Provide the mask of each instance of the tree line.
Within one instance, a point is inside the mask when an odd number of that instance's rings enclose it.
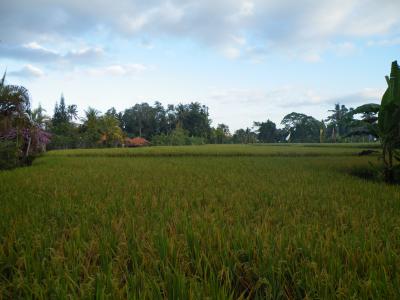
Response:
[[[280,124],[280,129],[275,123],[268,119],[264,121],[254,121],[251,126],[231,132],[228,125],[224,124],[212,126],[208,107],[198,102],[164,106],[157,101],[153,104],[139,103],[119,112],[112,107],[103,113],[96,109],[91,107],[85,110],[82,118],[78,118],[78,107],[74,104],[67,104],[63,94],[55,106],[53,114],[49,115],[41,106],[31,111],[28,91],[22,87],[11,85],[5,85],[5,74],[1,82],[3,92],[1,108],[2,126],[0,130],[5,141],[5,133],[14,128],[26,127],[17,125],[21,118],[16,116],[25,115],[24,124],[31,123],[42,132],[46,132],[51,138],[47,147],[53,149],[103,147],[114,147],[124,145],[125,138],[141,137],[149,141],[154,145],[173,145],[243,143],[283,143],[288,142],[303,143],[326,142],[348,142],[371,141],[378,136],[371,126],[377,120],[378,104],[367,104],[355,109],[348,108],[344,105],[336,104],[325,120],[318,120],[311,116],[296,112],[285,115]],[[16,107],[7,106],[11,100],[7,100],[6,90],[12,88],[20,91],[7,97],[14,97],[14,101],[19,102],[19,113],[15,113]]]
[[[354,109],[338,103],[328,113],[326,119],[318,120],[311,116],[302,113],[292,112],[283,117],[279,127],[269,119],[262,121],[254,121],[251,126],[231,132],[227,124],[212,126],[208,107],[198,102],[163,106],[159,101],[152,104],[138,103],[122,111],[118,111],[112,107],[103,113],[91,107],[84,111],[84,116],[79,119],[77,105],[67,103],[63,95],[55,105],[53,113],[49,114],[40,106],[31,110],[29,93],[24,87],[5,84],[5,73],[0,83],[0,156],[9,158],[14,156],[13,161],[27,163],[33,157],[45,149],[89,148],[98,147],[113,147],[124,146],[129,138],[140,137],[149,141],[153,145],[174,145],[270,143],[287,143],[358,142],[373,141],[379,137],[378,116],[380,104],[366,104]]]
[[[366,110],[376,106],[376,104],[368,104],[356,109],[348,108],[344,105],[336,104],[326,119],[320,121],[311,116],[295,112],[288,114],[282,119],[280,128],[270,120],[253,122],[252,126],[231,132],[227,124],[219,124],[213,128],[211,124],[208,107],[198,102],[183,104],[163,106],[160,102],[156,102],[152,105],[145,103],[139,103],[118,113],[113,106],[104,113],[90,107],[84,112],[84,118],[78,119],[76,105],[67,105],[64,97],[62,95],[60,101],[56,104],[52,117],[44,116],[42,107],[38,108],[41,118],[39,122],[42,128],[51,133],[52,138],[48,148],[53,149],[103,147],[114,147],[124,145],[125,138],[140,137],[150,141],[152,145],[184,145],[207,144],[225,144],[234,143],[238,144],[257,143],[287,143],[350,142],[373,141],[377,136],[368,126],[368,121],[376,117],[377,112]]]

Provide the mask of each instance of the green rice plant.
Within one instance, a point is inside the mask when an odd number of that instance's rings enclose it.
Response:
[[[0,298],[111,299],[275,299],[314,298],[330,299],[369,298],[397,299],[400,295],[400,229],[398,217],[400,212],[400,187],[360,178],[349,174],[349,170],[368,166],[368,157],[357,156],[361,148],[332,146],[312,147],[305,145],[273,146],[224,146],[158,147],[143,149],[114,149],[63,151],[51,152],[35,160],[32,167],[0,172]]]

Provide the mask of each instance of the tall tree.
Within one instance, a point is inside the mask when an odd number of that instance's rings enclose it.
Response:
[[[0,131],[5,131],[13,127],[18,129],[18,130],[28,123],[28,116],[30,112],[30,97],[28,91],[25,87],[21,86],[13,85],[7,85],[5,82],[6,74],[5,72],[0,82]]]
[[[351,112],[352,108],[348,109],[345,105],[340,105],[338,102],[333,109],[328,111],[333,113],[326,119],[327,125],[327,134],[333,138],[331,139],[335,142],[341,138],[349,133],[353,120]]]
[[[100,140],[102,144],[109,147],[121,145],[123,142],[123,133],[119,125],[119,121],[117,117],[117,116],[110,114],[105,113],[107,114],[105,114],[99,118],[100,126],[101,138]]]
[[[57,149],[62,148],[74,148],[79,146],[80,138],[77,124],[72,123],[77,117],[77,109],[76,105],[66,105],[64,96],[62,93],[59,104],[56,102],[53,116],[50,123],[50,130],[52,134],[52,139],[49,147]]]
[[[52,119],[52,123],[55,127],[56,126],[59,124],[66,123],[70,120],[65,102],[65,99],[63,94],[62,94],[60,99],[60,103],[58,105],[57,101],[55,105],[54,114]]]
[[[380,108],[380,104],[370,103],[358,107],[355,109],[349,112],[353,120],[351,124],[351,128],[347,136],[371,136],[375,138],[379,137],[378,119],[378,115]],[[361,117],[357,119],[354,118],[355,115],[361,115]]]
[[[289,142],[320,142],[320,129],[324,127],[323,123],[310,116],[305,115],[300,113],[292,112],[284,117],[281,123],[285,128],[285,129],[290,135]]]
[[[89,107],[85,112],[85,117],[83,120],[82,129],[84,133],[84,137],[85,143],[87,147],[93,147],[100,142],[102,136],[100,119],[99,116],[100,112],[97,110],[91,107]]]
[[[204,105],[202,105],[198,102],[193,102],[189,104],[180,104],[175,107],[176,110],[177,126],[182,128],[188,131],[190,136],[202,137],[206,138],[209,136],[211,127],[210,126],[211,120],[209,119],[208,108]]]
[[[277,129],[275,123],[268,119],[266,122],[254,122],[254,127],[257,127],[258,136],[258,140],[265,143],[272,143],[276,141],[276,133]]]
[[[50,117],[44,113],[47,111],[39,104],[40,105],[36,108],[32,110],[31,114],[31,118],[34,123],[38,126],[43,129],[47,129],[49,125],[50,119]]]
[[[236,130],[232,137],[232,139],[234,143],[243,144],[253,143],[257,142],[257,134],[247,127],[246,129],[240,129]]]
[[[149,139],[156,134],[157,130],[157,122],[156,118],[157,114],[156,109],[155,109],[147,103],[140,103],[142,104],[137,104],[130,108],[126,109],[122,117],[123,128],[129,135],[134,136],[139,136],[144,138]]]
[[[73,105],[75,104],[71,105],[68,105],[67,110],[67,114],[69,121],[72,121],[77,119],[78,118],[78,114],[77,105]]]
[[[217,144],[222,144],[227,143],[229,142],[231,137],[229,127],[225,124],[218,124],[216,128],[212,128],[211,131],[210,143],[211,142]]]

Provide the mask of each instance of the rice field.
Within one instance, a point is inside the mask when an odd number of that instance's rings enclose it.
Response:
[[[157,147],[134,149],[105,149],[52,151],[35,161],[32,167],[0,172],[0,299],[126,299],[396,299],[400,298],[400,187],[352,176],[350,170],[369,167],[369,162],[377,162],[377,156],[360,157],[357,152],[377,145],[220,145],[216,146]]]

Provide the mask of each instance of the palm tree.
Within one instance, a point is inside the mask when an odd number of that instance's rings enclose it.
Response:
[[[85,111],[85,115],[86,119],[83,121],[86,123],[93,121],[97,119],[100,112],[94,108],[90,107]]]
[[[42,108],[43,107],[39,104],[38,108],[32,110],[30,117],[31,117],[32,122],[42,129],[44,129],[47,127],[49,120],[50,122],[50,117],[45,114],[46,110]]]
[[[22,129],[30,127],[30,97],[27,89],[22,86],[12,85],[8,85],[5,83],[6,71],[0,81],[0,132],[3,135],[7,135],[12,128],[15,128],[16,145],[18,148],[23,144]],[[30,142],[30,138],[27,148],[29,151]]]
[[[332,112],[332,115],[328,116],[329,117],[325,120],[332,128],[332,138],[336,143],[336,139],[341,136],[345,134],[347,123],[351,121],[347,119],[349,110],[347,109],[345,105],[341,105],[339,103],[335,104],[335,108],[332,110],[328,110],[328,112]]]
[[[13,85],[7,85],[5,82],[6,74],[5,72],[0,82],[0,138],[14,145],[17,160],[26,164],[30,164],[35,153],[49,142],[49,134],[42,130],[39,123],[44,122],[45,116],[43,113],[44,110],[40,107],[32,112],[30,109],[30,97],[27,89],[21,86]]]
[[[9,130],[14,126],[18,129],[22,128],[23,126],[27,124],[29,120],[28,116],[30,112],[30,97],[28,91],[25,87],[21,86],[13,85],[7,85],[5,82],[6,74],[5,72],[0,82],[0,133],[2,130],[3,133]]]
[[[70,120],[71,122],[74,118],[76,120],[78,118],[78,114],[77,105],[73,105],[75,104],[71,105],[68,105],[67,109],[67,113]]]

